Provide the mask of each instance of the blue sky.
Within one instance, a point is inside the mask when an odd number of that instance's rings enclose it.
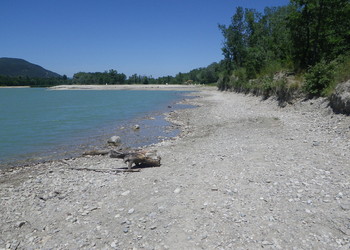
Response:
[[[155,77],[185,73],[195,68],[204,67],[223,58],[221,51],[223,38],[217,24],[228,24],[237,6],[248,8],[254,8],[262,12],[265,6],[275,6],[288,4],[289,0],[136,0],[1,0],[0,5],[1,12],[0,19],[0,57],[10,57],[21,58],[44,67],[57,73],[71,76],[78,71],[94,72],[114,69],[129,76],[135,73]]]

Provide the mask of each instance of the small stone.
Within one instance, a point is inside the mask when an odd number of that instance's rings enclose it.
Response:
[[[156,212],[151,212],[148,216],[152,218],[155,218],[157,214]]]
[[[152,230],[154,230],[158,227],[154,225],[149,228]]]
[[[130,194],[130,190],[128,190],[120,194],[123,196],[128,196],[126,195]]]
[[[212,190],[210,191],[218,191],[218,188],[214,187],[210,189]]]
[[[175,189],[174,192],[176,194],[177,194],[181,192],[181,187],[180,189],[179,187]]]
[[[133,126],[133,130],[139,130],[140,128],[141,127],[137,124]]]
[[[118,136],[113,136],[107,141],[109,144],[116,145],[120,145],[121,143],[121,138]]]
[[[16,223],[16,227],[20,228],[26,224],[26,221],[20,221]]]
[[[350,203],[348,204],[340,204],[340,206],[343,210],[348,211],[350,210]]]
[[[124,233],[128,233],[129,231],[130,230],[126,227],[122,229],[124,230],[123,231]]]
[[[110,246],[113,248],[116,248],[118,244],[118,243],[119,242],[116,241],[112,242]]]
[[[130,208],[132,209],[129,209],[128,214],[130,214],[134,213],[135,209],[134,208]]]
[[[274,244],[268,241],[262,241],[262,245],[272,245]]]

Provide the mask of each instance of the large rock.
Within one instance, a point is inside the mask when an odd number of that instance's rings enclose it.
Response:
[[[108,140],[108,144],[114,145],[117,146],[121,144],[121,138],[118,136],[113,136]]]
[[[330,105],[334,112],[339,113],[350,115],[350,79],[349,81],[339,84],[336,88],[330,99]]]

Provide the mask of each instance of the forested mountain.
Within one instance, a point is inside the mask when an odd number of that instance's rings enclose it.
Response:
[[[44,68],[38,65],[34,64],[31,63],[22,59],[12,58],[8,58],[2,57],[4,58],[0,58],[0,75],[12,77],[17,77],[22,76],[20,77],[41,78],[48,78],[61,77],[59,74],[55,73]]]

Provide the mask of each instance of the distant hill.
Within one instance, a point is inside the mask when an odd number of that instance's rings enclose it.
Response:
[[[8,58],[2,57],[4,58],[0,58],[0,75],[8,76],[13,77],[22,76],[26,77],[27,76],[33,78],[46,78],[61,77],[60,75],[54,72],[48,70],[38,65],[34,64],[31,63],[22,59],[12,58]]]

